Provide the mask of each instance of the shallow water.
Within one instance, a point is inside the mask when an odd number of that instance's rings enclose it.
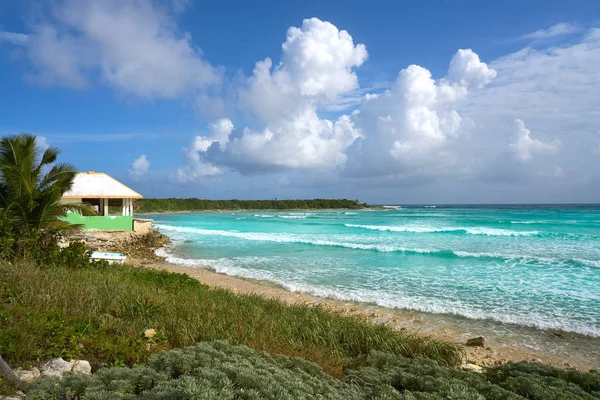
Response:
[[[504,325],[509,332],[519,325],[547,329],[554,329],[600,337],[600,206],[565,206],[439,207],[401,207],[375,211],[239,212],[162,215],[152,216],[155,226],[174,240],[175,246],[167,250],[168,261],[189,266],[206,266],[227,274],[274,282],[288,289],[339,299],[371,303],[390,308],[398,308],[460,316],[455,322],[476,319],[481,327],[491,324],[489,329],[497,330]]]

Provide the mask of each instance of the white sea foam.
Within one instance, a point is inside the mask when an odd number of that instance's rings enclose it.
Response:
[[[383,293],[374,289],[343,289],[305,283],[296,277],[285,276],[284,272],[276,273],[255,267],[262,262],[268,262],[269,258],[247,257],[240,259],[185,259],[171,255],[166,248],[156,250],[156,254],[167,259],[166,261],[175,264],[193,267],[211,268],[217,272],[232,276],[269,281],[279,284],[287,290],[307,293],[322,297],[326,297],[344,301],[353,301],[376,304],[383,307],[406,309],[438,314],[451,314],[479,320],[488,319],[503,323],[515,324],[533,327],[545,330],[551,329],[578,333],[595,337],[600,337],[600,330],[597,326],[553,316],[547,316],[527,313],[527,315],[512,311],[505,313],[496,310],[491,311],[475,308],[470,304],[466,304],[456,300],[426,297],[410,296],[399,293]]]
[[[501,236],[526,236],[535,235],[539,233],[538,231],[514,231],[502,229],[475,227],[471,228],[467,227],[438,227],[416,226],[389,226],[369,225],[347,224],[343,224],[347,227],[373,230],[399,232],[426,233],[457,232],[463,232],[474,235]]]
[[[344,212],[344,215],[358,215],[358,213],[354,212]]]
[[[206,236],[218,236],[238,238],[244,240],[296,244],[300,244],[346,248],[351,249],[382,252],[386,253],[390,252],[437,255],[448,257],[475,258],[491,258],[505,261],[518,262],[522,264],[532,264],[563,265],[571,263],[594,267],[600,267],[600,261],[577,258],[571,259],[564,259],[548,257],[520,255],[494,252],[475,252],[459,250],[428,248],[411,248],[386,244],[373,244],[317,239],[310,236],[279,233],[246,232],[218,230],[213,230],[198,228],[173,226],[157,224],[156,228],[166,233],[182,234]]]
[[[276,215],[262,214],[255,214],[254,217],[261,218],[274,218],[275,216]]]
[[[281,215],[278,217],[285,219],[305,219],[308,217],[305,215]]]

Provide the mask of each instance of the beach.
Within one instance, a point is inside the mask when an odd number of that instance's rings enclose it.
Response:
[[[320,306],[332,312],[356,317],[378,324],[385,324],[396,329],[407,330],[416,334],[431,336],[452,342],[463,344],[471,337],[485,336],[485,347],[464,346],[468,363],[484,366],[490,366],[512,361],[538,361],[562,368],[574,368],[585,370],[600,368],[600,339],[580,334],[508,324],[487,320],[478,320],[447,314],[439,314],[378,306],[374,304],[350,301],[343,301],[285,289],[281,285],[259,280],[238,277],[216,272],[209,266],[198,267],[173,264],[156,254],[165,254],[165,241],[158,241],[151,244],[137,242],[134,235],[127,233],[120,234],[94,232],[83,235],[91,245],[101,250],[112,251],[121,251],[129,255],[128,262],[142,267],[186,274],[209,286],[223,288],[239,294],[253,294],[278,300],[290,304],[298,304]]]
[[[565,333],[542,331],[538,329],[515,326],[505,326],[501,328],[498,324],[473,320],[446,315],[439,315],[407,310],[393,309],[362,303],[341,301],[287,290],[266,282],[230,276],[216,272],[208,268],[194,268],[162,262],[146,263],[132,260],[145,267],[186,274],[207,285],[226,289],[239,294],[254,294],[275,299],[290,304],[299,304],[321,306],[333,312],[353,316],[379,324],[385,324],[396,329],[406,329],[417,334],[431,336],[457,343],[466,343],[466,339],[483,335],[486,339],[485,348],[465,346],[467,362],[482,366],[488,366],[500,364],[510,361],[538,361],[562,368],[572,367],[583,370],[600,369],[600,339]]]

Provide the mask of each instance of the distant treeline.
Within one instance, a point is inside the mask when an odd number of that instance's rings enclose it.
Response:
[[[167,198],[163,199],[145,198],[136,202],[137,213],[170,212],[196,211],[213,210],[277,210],[306,209],[358,209],[369,206],[365,203],[360,204],[358,200],[334,199],[281,200],[210,200],[194,198]]]

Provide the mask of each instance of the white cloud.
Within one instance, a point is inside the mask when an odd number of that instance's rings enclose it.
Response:
[[[179,32],[172,17],[165,8],[160,8],[149,0],[108,0],[100,2],[89,0],[64,0],[53,9],[53,19],[43,21],[33,27],[33,32],[27,35],[28,40],[22,40],[18,43],[26,47],[29,59],[38,72],[30,78],[42,84],[82,88],[97,76],[124,94],[148,98],[175,98],[183,93],[217,83],[219,79],[219,72],[202,58],[200,51],[192,45],[189,34]],[[173,8],[181,9],[186,2],[174,2]],[[13,34],[20,38],[23,34]]]
[[[515,130],[514,141],[510,144],[510,148],[514,151],[518,159],[522,161],[529,161],[536,153],[547,154],[551,154],[557,152],[558,148],[558,144],[555,142],[549,143],[538,140],[531,137],[531,131],[526,128],[525,124],[522,120],[518,119],[515,122]]]
[[[231,133],[234,128],[232,121],[226,118],[224,118],[214,122],[209,125],[210,134],[203,136],[195,136],[190,146],[183,149],[185,166],[178,169],[177,174],[177,179],[182,183],[195,180],[201,177],[218,175],[222,173],[221,169],[214,166],[206,160],[206,153],[213,143],[221,147],[225,146]]]
[[[146,157],[146,155],[141,155],[133,162],[129,170],[129,174],[132,179],[137,180],[141,179],[148,171],[150,163]]]
[[[2,42],[7,42],[16,45],[23,45],[27,44],[29,40],[29,36],[26,34],[17,33],[2,31],[0,31],[0,44],[2,44]]]
[[[213,134],[206,137],[197,137],[192,146],[184,151],[188,160],[188,166],[179,172],[180,180],[192,176],[212,175],[221,172],[213,163],[230,166],[244,173],[291,168],[320,168],[337,166],[345,162],[344,150],[361,134],[354,127],[350,118],[344,115],[333,121],[320,118],[317,111],[320,105],[330,104],[343,95],[358,88],[358,80],[353,68],[360,66],[367,58],[366,47],[361,44],[354,45],[352,38],[346,31],[339,30],[331,23],[313,18],[303,21],[302,28],[291,27],[283,44],[281,61],[275,68],[270,58],[256,63],[252,76],[248,78],[239,94],[240,106],[250,119],[257,119],[259,128],[242,128],[224,142],[217,139],[212,128]],[[215,140],[219,142],[219,147],[209,147]],[[196,166],[189,169],[191,163]]]
[[[536,31],[522,36],[522,39],[529,40],[543,40],[561,36],[563,36],[581,32],[581,28],[575,25],[567,23],[558,23],[547,29],[540,29]]]
[[[496,77],[496,71],[490,68],[472,51],[468,49],[458,51],[451,60],[447,77],[436,81],[432,77],[430,71],[420,66],[412,65],[401,71],[391,89],[380,95],[365,96],[359,112],[354,119],[357,127],[364,133],[364,139],[358,141],[349,148],[346,174],[350,176],[386,176],[429,175],[448,174],[450,167],[455,167],[458,158],[451,148],[464,133],[463,119],[457,110],[467,97],[471,89],[480,89]]]
[[[50,147],[46,137],[42,136],[36,136],[36,143],[38,148],[43,152]]]

